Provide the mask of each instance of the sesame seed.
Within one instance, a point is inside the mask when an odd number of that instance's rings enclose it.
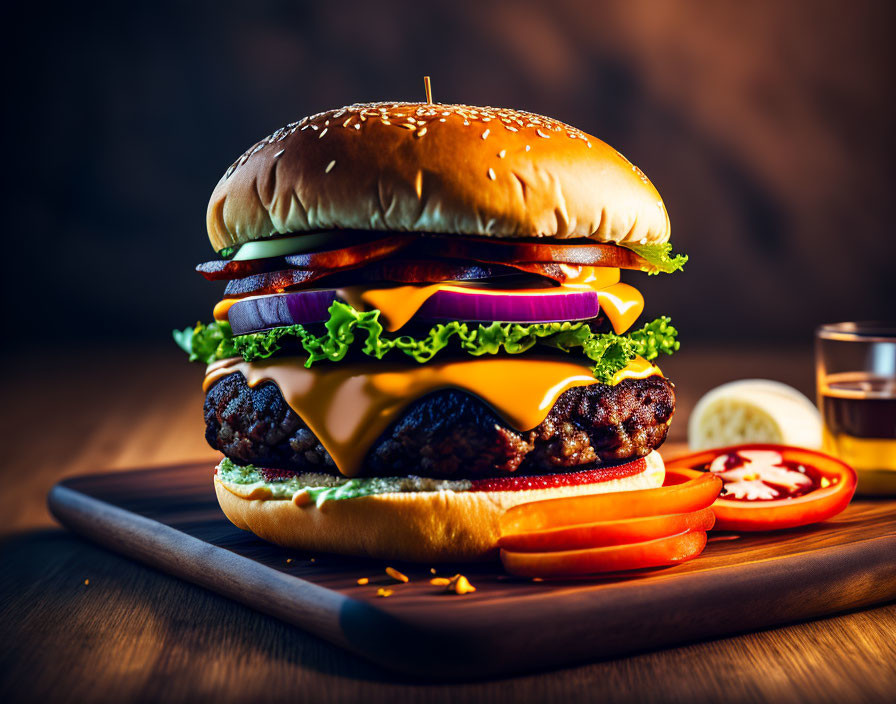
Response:
[[[502,149],[499,153],[498,151],[498,157],[503,159],[506,155],[506,150]]]
[[[336,162],[337,161],[333,160],[328,163],[328,164],[325,169],[325,173],[329,173],[333,168],[335,166]]]
[[[424,136],[427,119],[446,122],[449,116],[458,116],[465,126],[482,125],[481,136],[485,140],[490,134],[488,123],[498,120],[508,131],[517,132],[525,127],[533,129],[540,138],[548,139],[555,133],[584,141],[589,148],[593,148],[588,135],[559,121],[523,111],[463,105],[426,105],[419,103],[394,102],[390,103],[360,103],[308,116],[278,129],[263,141],[257,143],[228,168],[224,178],[229,178],[253,155],[268,145],[282,141],[299,130],[313,129],[321,139],[329,130],[330,123],[360,130],[363,122],[370,117],[378,118],[385,125],[394,125],[414,131],[417,137]],[[643,173],[635,170],[643,182],[649,183]],[[274,160],[283,154],[282,150],[273,155]],[[506,152],[497,156],[502,159],[506,157]]]
[[[378,588],[376,595],[378,597],[387,597],[391,596],[394,592],[392,589],[382,588]]]
[[[488,177],[491,181],[496,179],[496,175],[493,169],[489,168],[487,172]]]
[[[357,584],[361,586],[369,584],[369,578],[364,577],[366,578],[360,578],[357,580]]]
[[[647,244],[647,238],[645,237],[640,239],[639,244],[643,245]]]
[[[525,151],[528,152],[531,150],[531,146],[527,144],[526,146],[525,144]]]

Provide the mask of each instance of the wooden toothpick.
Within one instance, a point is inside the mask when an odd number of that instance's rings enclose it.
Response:
[[[426,96],[426,100],[427,104],[432,104],[432,97],[430,76],[426,75],[428,76],[424,76],[424,83]]]

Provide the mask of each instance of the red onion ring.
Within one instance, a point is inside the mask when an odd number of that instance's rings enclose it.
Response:
[[[449,321],[525,323],[543,323],[587,320],[597,317],[600,310],[597,295],[594,291],[568,291],[554,288],[532,293],[501,293],[472,288],[468,290],[437,291],[423,304],[412,320],[423,321]],[[335,289],[304,291],[242,300],[231,306],[228,315],[233,333],[239,335],[262,331],[293,324],[307,324],[325,322],[330,318],[328,309],[337,298]]]

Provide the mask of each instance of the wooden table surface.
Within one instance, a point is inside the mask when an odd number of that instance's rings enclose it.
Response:
[[[201,367],[187,364],[174,348],[98,349],[60,358],[47,355],[7,360],[0,423],[5,433],[0,500],[0,701],[82,702],[121,701],[221,702],[301,700],[328,701],[609,701],[613,702],[692,701],[821,702],[890,701],[896,688],[896,603],[826,619],[573,668],[499,680],[457,684],[417,681],[390,674],[298,630],[205,591],[87,543],[56,526],[45,509],[45,495],[55,481],[75,474],[217,457],[204,443],[201,414]],[[688,409],[703,392],[725,380],[754,376],[779,379],[811,393],[811,356],[809,350],[687,350],[663,364],[665,373],[676,381],[679,409],[672,441],[683,441]]]

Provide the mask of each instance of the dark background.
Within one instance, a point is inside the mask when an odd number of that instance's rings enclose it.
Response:
[[[355,101],[423,98],[422,75],[431,74],[436,101],[517,107],[557,117],[602,138],[643,168],[662,193],[672,219],[675,248],[692,256],[685,275],[635,278],[647,297],[648,314],[670,313],[688,342],[808,342],[814,324],[835,319],[896,317],[894,211],[894,2],[679,2],[556,0],[547,3],[449,2],[220,2],[80,4],[7,3],[3,9],[6,108],[3,296],[9,349],[18,341],[39,345],[164,339],[171,328],[207,318],[222,289],[192,273],[193,264],[214,256],[203,231],[207,198],[222,172],[246,147],[281,125],[304,115]]]

